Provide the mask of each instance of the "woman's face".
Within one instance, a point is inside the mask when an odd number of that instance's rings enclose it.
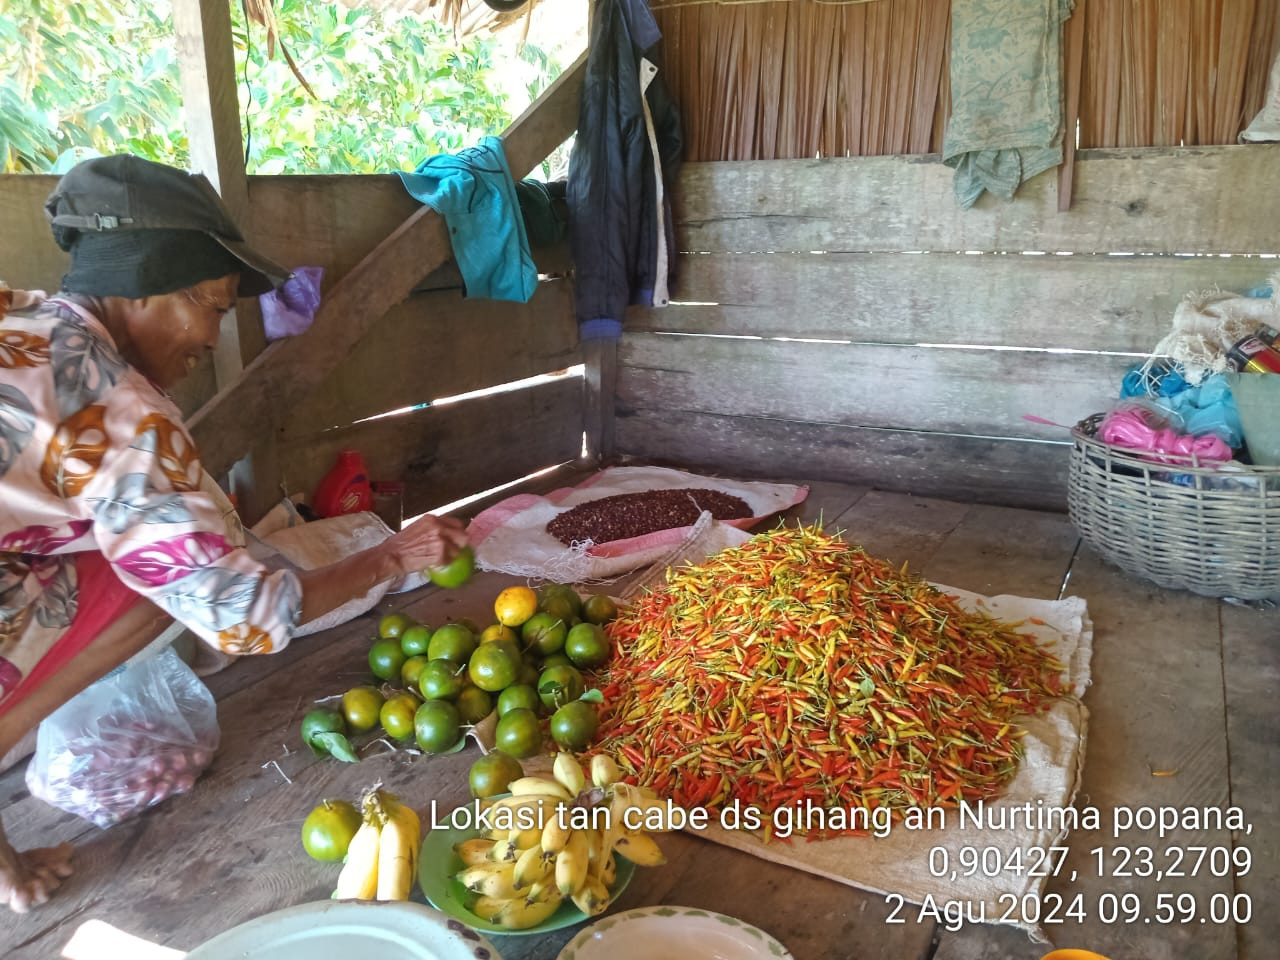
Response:
[[[225,277],[204,281],[196,286],[168,294],[129,301],[123,317],[127,342],[120,345],[125,358],[160,387],[168,389],[186,377],[217,344],[222,317],[234,307],[239,278],[237,273]]]

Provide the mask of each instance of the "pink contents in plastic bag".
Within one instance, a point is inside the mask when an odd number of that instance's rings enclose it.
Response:
[[[220,740],[215,701],[203,683],[171,649],[109,675],[78,695],[40,724],[35,753],[26,773],[26,783],[32,795],[105,828],[162,801],[190,790],[212,759]]]
[[[1232,449],[1216,435],[1191,436],[1163,426],[1163,421],[1151,410],[1138,406],[1125,406],[1112,411],[1104,418],[1097,435],[1103,442],[1144,453],[1167,454],[1209,462],[1224,462],[1232,459]],[[1155,456],[1150,459],[1166,463],[1173,462],[1166,457]]]

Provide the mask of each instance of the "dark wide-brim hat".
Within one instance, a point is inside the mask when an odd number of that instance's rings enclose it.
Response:
[[[76,165],[61,178],[44,207],[53,228],[55,239],[63,250],[71,250],[82,237],[122,236],[139,230],[190,231],[208,236],[227,252],[240,273],[239,296],[256,296],[277,287],[291,276],[291,271],[249,247],[208,178],[128,154],[89,159]]]

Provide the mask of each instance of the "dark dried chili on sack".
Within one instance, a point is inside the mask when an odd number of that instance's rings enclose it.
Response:
[[[699,488],[677,488],[614,495],[583,503],[558,515],[547,524],[547,531],[566,545],[588,541],[599,544],[640,536],[662,530],[685,527],[695,523],[702,511],[709,511],[716,520],[739,519],[752,516],[751,509],[744,499],[715,490]]]

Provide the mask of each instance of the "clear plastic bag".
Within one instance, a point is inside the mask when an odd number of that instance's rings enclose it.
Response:
[[[108,676],[85,690],[41,723],[34,755],[28,767],[26,781],[32,795],[102,827],[113,825],[168,797],[187,792],[212,759],[219,741],[215,701],[207,688],[171,648]]]

